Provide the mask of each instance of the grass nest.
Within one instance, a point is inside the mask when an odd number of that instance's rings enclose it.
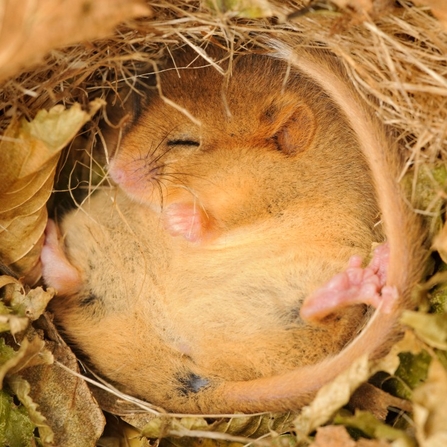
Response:
[[[339,446],[435,446],[447,444],[447,335],[445,289],[446,232],[443,228],[446,190],[447,86],[447,7],[435,1],[375,0],[294,1],[264,0],[80,1],[49,0],[41,3],[4,1],[0,45],[0,115],[2,172],[0,176],[0,250],[2,262],[0,321],[0,380],[3,385],[0,395],[0,444],[12,446],[116,446],[232,444]],[[45,308],[53,293],[38,286],[36,273],[46,220],[57,204],[68,197],[75,202],[108,183],[105,167],[109,157],[102,133],[109,123],[103,102],[125,100],[115,95],[125,85],[135,88],[137,69],[147,64],[155,65],[179,46],[189,45],[199,52],[211,40],[233,52],[262,46],[265,38],[279,39],[297,47],[325,47],[339,57],[359,93],[374,106],[381,119],[393,129],[407,162],[402,178],[415,211],[424,216],[434,248],[425,283],[415,290],[420,310],[404,317],[409,329],[386,358],[363,373],[386,391],[372,391],[377,406],[353,413],[345,400],[334,397],[333,387],[344,387],[353,400],[360,377],[353,379],[353,370],[323,390],[312,404],[299,414],[211,417],[169,414],[121,393],[81,368],[54,328]]]

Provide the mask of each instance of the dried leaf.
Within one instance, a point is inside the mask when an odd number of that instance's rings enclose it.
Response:
[[[355,391],[350,400],[347,407],[353,412],[357,410],[367,411],[380,420],[384,422],[388,414],[389,407],[398,408],[405,411],[412,412],[412,406],[409,401],[396,397],[369,383],[363,384]]]
[[[40,287],[31,290],[27,293],[20,282],[14,278],[5,275],[0,277],[0,289],[3,289],[3,300],[0,304],[0,332],[10,331],[14,335],[24,331],[28,326],[30,321],[36,320],[44,311],[48,303],[55,293],[52,289],[45,291]]]
[[[89,112],[82,111],[80,105],[76,104],[67,110],[59,105],[47,111],[40,111],[32,122],[13,120],[0,143],[0,163],[3,168],[0,173],[0,256],[4,263],[20,274],[29,276],[28,282],[36,281],[40,275],[39,258],[44,238],[44,231],[47,220],[46,202],[52,191],[55,171],[60,152],[76,134],[79,130],[104,103],[100,100],[96,100],[91,103]]]
[[[102,409],[109,413],[118,415],[124,421],[136,428],[140,434],[152,439],[157,439],[170,436],[179,436],[178,433],[183,433],[189,437],[200,437],[199,433],[209,433],[226,434],[230,437],[234,436],[256,438],[272,432],[285,433],[291,430],[293,421],[296,415],[292,413],[288,413],[253,415],[236,415],[230,418],[219,418],[215,420],[209,417],[206,418],[200,415],[180,418],[167,414],[157,414],[156,408],[144,402],[139,405],[135,402],[127,401],[124,396],[96,387],[92,387],[93,394],[99,403]],[[152,407],[152,411],[143,410],[148,407]],[[170,441],[175,444],[174,437]]]
[[[345,427],[339,426],[331,426],[318,427],[315,440],[309,447],[388,447],[392,446],[386,441],[373,439],[373,440],[361,438],[357,441],[354,441],[349,435]],[[393,443],[393,447],[406,447],[401,442],[399,445]]]
[[[392,441],[399,440],[406,446],[410,447],[414,445],[414,444],[410,437],[403,431],[392,427],[376,419],[372,414],[358,410],[355,415],[349,417],[337,416],[334,421],[335,423],[358,429],[370,438],[380,439]]]
[[[29,396],[39,407],[39,411],[46,419],[48,425],[54,433],[54,444],[66,447],[94,447],[104,428],[105,423],[103,415],[84,380],[67,371],[64,366],[70,370],[79,373],[76,357],[58,335],[53,325],[44,315],[37,321],[38,325],[52,341],[46,341],[45,346],[54,356],[55,362],[50,365],[39,365],[20,370],[19,375],[31,385]]]
[[[4,307],[3,313],[0,309],[0,314],[8,315],[12,312],[16,316],[21,318],[25,317],[30,320],[33,321],[41,316],[45,310],[49,302],[53,297],[56,292],[52,289],[45,290],[41,287],[37,287],[26,292],[21,282],[12,277],[11,277],[5,275],[0,277],[0,289],[4,287],[3,302],[2,304]],[[7,309],[4,303],[8,304],[11,307]]]
[[[402,316],[401,322],[415,329],[417,335],[427,344],[436,348],[447,350],[447,314],[426,314],[421,312],[405,311]]]
[[[53,297],[56,292],[52,289],[44,290],[41,286],[36,288],[32,289],[27,293],[16,293],[11,301],[11,307],[19,316],[26,317],[32,321],[37,320],[44,312],[49,302]]]
[[[311,404],[303,408],[301,414],[295,419],[294,424],[298,437],[304,437],[311,433],[314,429],[328,421],[339,408],[347,404],[353,391],[361,384],[367,380],[370,374],[367,356],[363,356],[353,362],[350,368],[341,374],[334,380],[320,389],[315,398]]]
[[[395,441],[391,444],[388,442],[384,440],[379,440],[373,439],[373,440],[362,438],[357,441],[357,442],[355,446],[358,447],[412,447],[413,445],[414,444],[409,445],[404,442],[403,443],[401,439]]]
[[[373,362],[372,373],[382,371],[386,372],[390,375],[394,375],[401,365],[401,356],[402,352],[418,354],[426,347],[415,335],[411,330],[407,330],[401,340],[394,344],[389,353],[384,357]],[[398,394],[402,397],[406,398],[407,394],[404,395]]]
[[[142,428],[141,433],[144,437],[155,439],[169,435],[170,431],[184,428],[190,430],[205,430],[208,428],[208,424],[205,419],[201,417],[181,418],[174,418],[167,416],[169,417],[158,417],[154,418]],[[127,417],[122,419],[127,421]]]
[[[126,446],[133,447],[150,447],[151,444],[148,440],[141,436],[141,433],[137,430],[131,427],[125,427],[124,431],[124,435],[127,442]]]
[[[447,223],[445,223],[440,232],[434,237],[432,246],[434,250],[438,251],[438,252],[444,263],[447,263]]]
[[[34,334],[33,335],[30,342],[26,337],[22,340],[18,352],[9,347],[9,351],[4,344],[4,339],[0,339],[0,341],[3,345],[2,350],[8,358],[5,362],[0,365],[0,387],[6,375],[11,375],[31,366],[52,363],[53,360],[51,354],[46,349],[44,341]]]
[[[232,418],[226,418],[215,420],[206,419],[200,416],[192,417],[177,418],[168,416],[162,417],[147,416],[148,422],[142,427],[135,424],[135,420],[141,423],[144,420],[123,415],[122,419],[134,426],[141,429],[141,434],[149,438],[156,439],[172,435],[179,436],[183,433],[190,437],[194,436],[194,431],[222,434],[227,434],[229,437],[234,436],[250,438],[257,438],[273,431],[279,433],[290,431],[295,415],[288,413],[283,414],[267,414],[254,416],[246,415],[236,415]]]
[[[429,372],[428,378],[426,382],[414,391],[413,397],[414,407],[414,421],[416,429],[416,437],[419,443],[420,447],[445,447],[447,444],[447,426],[446,422],[447,408],[447,374],[445,370],[437,360],[433,359]]]
[[[131,18],[150,15],[150,10],[142,0],[97,0],[93,1],[77,0],[70,1],[69,10],[64,0],[48,0],[41,2],[36,2],[32,0],[25,0],[18,2],[14,0],[3,0],[2,5],[2,22],[0,28],[0,80],[16,73],[22,69],[38,62],[52,49],[108,35],[117,24]]]
[[[79,104],[76,104],[69,109],[65,109],[63,105],[58,105],[52,108],[48,111],[44,110],[39,111],[33,121],[29,122],[25,121],[21,122],[20,139],[27,141],[29,148],[23,161],[18,178],[23,178],[40,170],[49,161],[70,141],[85,122],[94,114],[95,114],[104,103],[100,100],[94,100],[90,105],[90,113],[83,112]]]
[[[22,285],[19,280],[11,276],[6,275],[2,275],[1,277],[0,275],[0,289],[8,285],[15,284],[21,286],[23,286]]]
[[[340,8],[353,8],[360,11],[368,12],[372,10],[373,6],[373,0],[334,0],[333,3],[337,5]]]
[[[27,328],[29,324],[29,320],[26,318],[19,317],[15,315],[9,314],[2,314],[0,317],[0,332],[10,331],[9,332],[14,335],[19,333],[23,331]],[[7,308],[2,308],[5,309]]]
[[[351,438],[345,428],[341,426],[328,426],[324,427],[318,427],[316,435],[314,442],[308,447],[355,447],[356,445],[355,441]]]
[[[13,278],[8,276],[0,276],[0,289],[3,288],[2,301],[0,301],[0,332],[10,331],[13,335],[24,330],[28,326],[29,322],[26,318],[22,318],[12,314],[12,309],[5,304],[5,303],[9,302],[10,297],[19,290],[19,293],[23,291],[21,284]]]
[[[270,17],[274,14],[274,10],[268,0],[204,0],[204,4],[209,8],[216,11],[222,12],[233,11],[238,17],[247,18],[257,18]]]

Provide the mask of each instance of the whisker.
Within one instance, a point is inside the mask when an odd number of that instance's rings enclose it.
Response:
[[[159,193],[160,199],[160,208],[163,213],[164,207],[164,201],[163,186],[167,189],[165,185],[160,180],[156,179],[155,180],[155,184],[157,187]]]
[[[199,175],[185,172],[164,172],[159,175],[167,176],[165,177],[172,176],[170,177],[176,176],[191,177],[209,181],[211,183],[213,182],[204,176]],[[167,165],[163,165],[163,167],[165,166]]]

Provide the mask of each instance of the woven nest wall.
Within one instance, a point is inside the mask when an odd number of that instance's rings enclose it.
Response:
[[[258,0],[220,1],[72,1],[20,2],[2,1],[2,27],[0,31],[0,127],[3,135],[0,141],[0,250],[2,261],[0,322],[3,338],[0,348],[0,379],[3,383],[0,410],[0,445],[106,446],[168,444],[241,443],[329,446],[447,445],[447,341],[444,291],[446,238],[442,226],[446,191],[447,75],[447,7],[434,0],[405,1],[371,0],[323,2]],[[279,39],[297,47],[325,47],[340,58],[356,88],[387,125],[391,126],[408,162],[401,177],[416,212],[423,215],[437,251],[427,269],[429,280],[414,292],[421,304],[419,312],[407,316],[408,333],[383,362],[381,370],[388,373],[375,378],[388,392],[374,390],[374,406],[353,415],[342,409],[358,384],[372,376],[377,367],[358,373],[359,367],[334,385],[348,396],[336,396],[330,387],[301,414],[261,415],[250,417],[211,418],[171,416],[118,392],[78,368],[77,361],[55,330],[45,308],[53,293],[39,287],[39,257],[48,215],[60,201],[70,198],[76,204],[97,188],[107,186],[108,147],[103,144],[109,121],[104,103],[126,100],[118,95],[123,86],[136,86],[136,72],[143,66],[155,66],[180,46],[190,46],[203,53],[208,42],[217,42],[231,52],[263,47],[266,39]],[[387,407],[400,408],[390,416]],[[88,389],[87,380],[98,384]]]

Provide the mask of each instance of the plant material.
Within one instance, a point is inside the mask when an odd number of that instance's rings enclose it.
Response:
[[[180,46],[189,45],[204,53],[210,40],[226,48],[230,53],[251,48],[261,51],[266,50],[266,39],[279,39],[293,46],[322,47],[338,56],[362,97],[376,108],[377,114],[395,135],[405,160],[409,195],[418,212],[432,218],[432,236],[439,230],[445,198],[445,137],[447,82],[445,63],[447,52],[446,7],[443,0],[416,0],[420,7],[406,1],[375,0],[319,2],[270,0],[181,0],[150,2],[120,0],[21,2],[8,0],[4,2],[0,49],[2,87],[0,91],[0,128],[5,130],[0,155],[9,157],[10,145],[15,145],[21,117],[30,121],[43,109],[62,103],[66,109],[78,102],[85,109],[93,97],[112,98],[120,106],[127,98],[108,94],[118,92],[121,86],[135,88],[138,70],[143,66],[153,70],[158,61]],[[50,442],[50,433],[28,414],[34,412],[26,396],[31,398],[53,432],[56,445],[94,445],[103,425],[102,415],[88,391],[85,380],[76,376],[76,360],[44,318],[38,320],[39,329],[37,341],[24,337],[21,349],[11,341],[9,330],[18,337],[27,330],[29,318],[37,318],[48,296],[27,301],[26,295],[17,300],[17,311],[7,301],[0,304],[0,327],[7,342],[0,345],[1,369],[6,391],[11,377],[20,377],[30,384],[29,392],[20,380],[10,382],[22,402],[19,406],[7,393],[0,396],[6,406],[0,416],[6,432],[0,432],[0,440],[11,446],[20,432],[28,438],[37,425],[44,445]],[[409,322],[427,344],[415,338],[411,330],[386,358],[372,364],[357,364],[334,386],[321,394],[295,423],[302,443],[311,443],[311,431],[323,423],[331,423],[334,415],[347,401],[358,384],[380,369],[395,377],[387,383],[399,382],[415,403],[416,439],[423,446],[444,445],[446,392],[442,372],[431,360],[435,349],[445,348],[445,334],[441,331],[431,335]],[[126,440],[139,446],[148,444],[142,434],[169,445],[220,443],[240,443],[263,435],[259,443],[292,445],[297,442],[289,416],[276,416],[272,423],[269,415],[213,419],[157,413],[148,405],[125,415],[116,408],[111,409],[137,428],[127,428]],[[46,218],[44,203],[51,191],[54,165],[45,178],[43,165],[28,171],[29,181],[13,187],[12,191],[22,191],[21,185],[35,184],[28,194],[43,199],[38,203],[17,200],[17,206],[11,207],[12,197],[4,200],[8,207],[0,210],[0,228],[20,222],[23,232],[16,244],[0,242],[2,254],[14,268],[25,271],[35,266]],[[93,155],[102,131],[99,113],[83,128],[83,151],[72,150],[68,170],[90,180],[96,162]],[[351,440],[343,427],[330,428],[339,444],[319,444],[327,446],[381,446],[389,443],[384,440]],[[0,173],[0,203],[6,186],[18,181],[23,163],[15,157],[2,159],[2,167],[15,167],[16,175]],[[34,365],[44,352],[52,354],[57,362]],[[58,156],[45,151],[33,157],[47,161]],[[20,264],[34,246],[35,250],[28,265]],[[8,285],[8,289],[23,294],[19,286]],[[61,367],[65,358],[72,373]],[[121,26],[113,33],[108,33],[119,21]],[[120,394],[118,400],[135,400]],[[40,351],[43,333],[47,342]],[[324,431],[318,428],[316,443]],[[393,442],[403,446],[404,437]],[[125,23],[129,18],[139,16],[138,20]],[[81,153],[90,163],[80,162]],[[421,206],[421,195],[428,198]],[[419,385],[426,378],[427,388]],[[46,185],[39,192],[38,183]],[[371,436],[379,436],[376,431],[370,431]]]
[[[36,282],[40,275],[39,257],[43,244],[47,215],[46,203],[53,189],[54,177],[61,150],[73,139],[80,129],[103,104],[99,99],[90,104],[90,113],[84,112],[78,103],[67,110],[62,106],[55,106],[49,111],[41,110],[32,122],[13,120],[0,141],[0,163],[3,167],[0,173],[0,255],[3,262],[21,275],[27,276],[30,283]]]
[[[439,447],[447,445],[447,428],[446,424],[447,404],[447,375],[446,371],[439,362],[434,359],[430,368],[427,382],[415,390],[413,398],[414,404],[414,418],[416,429],[416,437],[419,443],[420,447]]]
[[[145,15],[150,15],[150,10],[142,0],[97,0],[93,1],[75,0],[70,1],[68,15],[66,2],[62,0],[46,0],[39,2],[28,0],[18,2],[14,0],[3,0],[2,5],[2,19],[0,37],[0,81],[29,66],[38,63],[50,50],[108,35],[118,23],[124,20]]]

